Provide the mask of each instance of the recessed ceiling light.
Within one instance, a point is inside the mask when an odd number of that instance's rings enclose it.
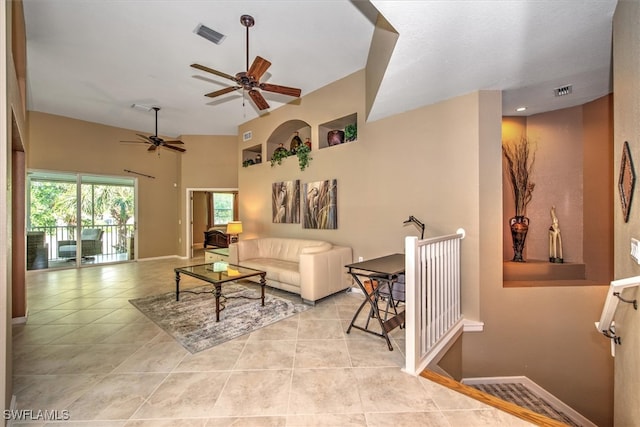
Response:
[[[522,112],[526,110],[528,108],[524,106],[516,108],[517,113],[518,112]]]

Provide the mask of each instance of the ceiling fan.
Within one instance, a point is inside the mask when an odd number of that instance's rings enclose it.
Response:
[[[245,90],[253,101],[259,110],[269,109],[269,105],[258,89],[294,97],[300,97],[301,93],[301,89],[266,83],[261,83],[260,79],[272,63],[258,55],[249,68],[249,28],[255,24],[254,18],[249,15],[242,15],[240,19],[241,24],[246,27],[246,71],[239,72],[234,76],[221,72],[199,64],[191,64],[191,67],[234,81],[236,85],[205,94],[205,96],[212,98],[241,89]]]
[[[155,112],[155,134],[150,136],[146,136],[141,134],[135,134],[143,140],[135,141],[120,141],[123,142],[140,143],[144,143],[151,144],[147,151],[155,151],[159,147],[165,147],[165,148],[180,152],[185,152],[186,149],[179,147],[174,146],[174,144],[184,144],[181,140],[176,140],[166,141],[158,136],[158,112],[160,109],[160,107],[151,107]]]

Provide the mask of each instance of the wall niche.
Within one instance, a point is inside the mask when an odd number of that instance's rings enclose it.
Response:
[[[610,169],[613,162],[613,128],[610,120],[611,96],[605,96],[587,104],[524,117],[503,117],[503,140],[512,140],[524,135],[535,144],[535,159],[532,180],[535,184],[532,200],[527,209],[530,224],[525,244],[524,263],[512,262],[513,252],[511,234],[508,221],[514,214],[513,192],[508,178],[503,172],[503,278],[505,287],[606,285],[613,279],[613,174]],[[550,213],[552,205],[556,210],[562,236],[564,264],[549,263],[549,230],[552,220]]]
[[[305,121],[296,119],[292,119],[281,124],[274,130],[267,140],[266,153],[266,160],[270,160],[272,157],[274,152],[281,144],[286,150],[290,151],[292,147],[292,140],[296,132],[303,144],[306,140],[311,140],[311,126]],[[315,144],[311,141],[313,149]]]
[[[349,142],[357,141],[357,112],[349,115],[342,117],[336,119],[319,125],[318,136],[319,140],[317,146],[321,149],[343,144]]]

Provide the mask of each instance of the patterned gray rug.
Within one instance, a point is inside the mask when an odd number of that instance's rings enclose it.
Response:
[[[212,286],[208,285],[188,290],[196,293],[180,293],[180,301],[176,301],[175,292],[135,299],[128,301],[160,327],[172,336],[191,353],[196,353],[292,316],[311,307],[300,302],[296,303],[285,298],[269,294],[265,295],[265,307],[261,306],[259,287],[252,288],[236,283],[223,284],[223,296],[221,300],[225,308],[220,312],[220,322],[215,322],[215,298],[211,292]],[[257,299],[240,298],[244,296]]]

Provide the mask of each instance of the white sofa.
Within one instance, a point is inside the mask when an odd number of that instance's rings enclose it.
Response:
[[[229,263],[265,271],[268,286],[299,294],[306,303],[313,303],[322,298],[345,289],[351,286],[351,280],[346,272],[345,265],[352,263],[352,249],[348,247],[336,246],[324,241],[270,237],[242,240],[229,245]]]

